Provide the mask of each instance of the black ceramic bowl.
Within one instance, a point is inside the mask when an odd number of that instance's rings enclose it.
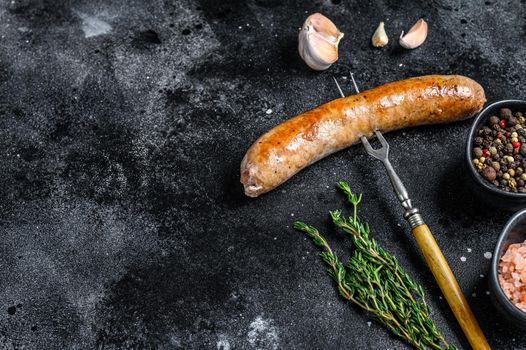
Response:
[[[507,223],[500,236],[494,252],[490,270],[489,286],[491,294],[491,298],[499,311],[510,321],[515,325],[526,330],[526,313],[515,306],[504,293],[498,281],[498,264],[502,256],[510,245],[516,243],[522,243],[526,238],[526,208],[513,215]]]
[[[486,180],[476,170],[472,162],[473,142],[477,132],[486,122],[489,117],[496,115],[501,108],[507,108],[511,109],[513,113],[518,112],[526,112],[526,101],[516,100],[504,100],[492,104],[483,109],[475,119],[472,126],[467,139],[466,150],[466,160],[469,174],[474,180],[475,185],[473,186],[476,194],[487,203],[508,210],[517,210],[526,207],[526,193],[516,193],[503,191]]]

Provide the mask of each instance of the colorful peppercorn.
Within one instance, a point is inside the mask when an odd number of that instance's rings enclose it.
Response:
[[[493,181],[495,180],[497,175],[496,171],[493,167],[489,166],[487,167],[485,167],[482,171],[483,176],[489,181]]]
[[[499,110],[499,114],[500,118],[508,120],[513,116],[512,111],[508,108],[503,108]]]
[[[489,124],[492,126],[499,123],[500,120],[499,119],[497,116],[491,116],[489,119]]]
[[[472,159],[473,166],[484,178],[488,182],[506,191],[515,192],[526,193],[526,173],[524,169],[526,168],[526,121],[525,114],[519,112],[514,113],[508,108],[504,108],[499,110],[497,114],[492,116],[487,120],[486,124],[480,127],[473,140]]]

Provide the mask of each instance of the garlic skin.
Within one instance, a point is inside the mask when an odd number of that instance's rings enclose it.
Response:
[[[413,49],[418,47],[423,44],[427,37],[428,31],[428,24],[423,19],[419,19],[404,36],[404,32],[402,31],[399,41],[401,46],[407,49]]]
[[[338,45],[344,34],[340,32],[331,20],[319,13],[314,13],[306,19],[300,31],[298,38],[299,39],[298,50],[301,57],[310,68],[320,71],[325,70],[338,60]]]
[[[376,47],[383,47],[388,44],[389,39],[385,31],[384,24],[384,22],[380,22],[380,23],[377,28],[372,37],[371,41],[373,46]]]

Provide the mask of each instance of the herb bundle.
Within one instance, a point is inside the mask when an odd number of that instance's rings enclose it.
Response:
[[[335,280],[340,296],[372,314],[377,321],[418,349],[431,349],[453,350],[458,349],[453,345],[448,344],[431,318],[429,309],[425,301],[423,288],[410,278],[401,266],[395,257],[384,250],[369,236],[370,232],[368,224],[360,220],[357,215],[357,207],[363,197],[352,192],[347,182],[341,181],[336,185],[347,197],[353,208],[353,215],[345,219],[340,210],[330,211],[333,224],[352,236],[355,248],[346,267],[339,259],[317,229],[302,222],[298,221],[294,223],[294,228],[304,232],[311,237],[316,245],[322,248],[321,257],[328,266],[328,274]]]

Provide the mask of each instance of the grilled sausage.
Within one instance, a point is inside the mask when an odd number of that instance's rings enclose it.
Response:
[[[446,76],[440,75],[430,75],[393,82],[350,96],[334,100],[283,122],[261,136],[248,150],[241,163],[241,180],[247,196],[256,197],[277,187],[305,167],[330,154],[359,142],[360,135],[371,137],[376,129],[385,132],[412,126],[440,123],[448,123],[470,117],[481,110],[486,100],[483,88],[472,79],[457,75]]]

